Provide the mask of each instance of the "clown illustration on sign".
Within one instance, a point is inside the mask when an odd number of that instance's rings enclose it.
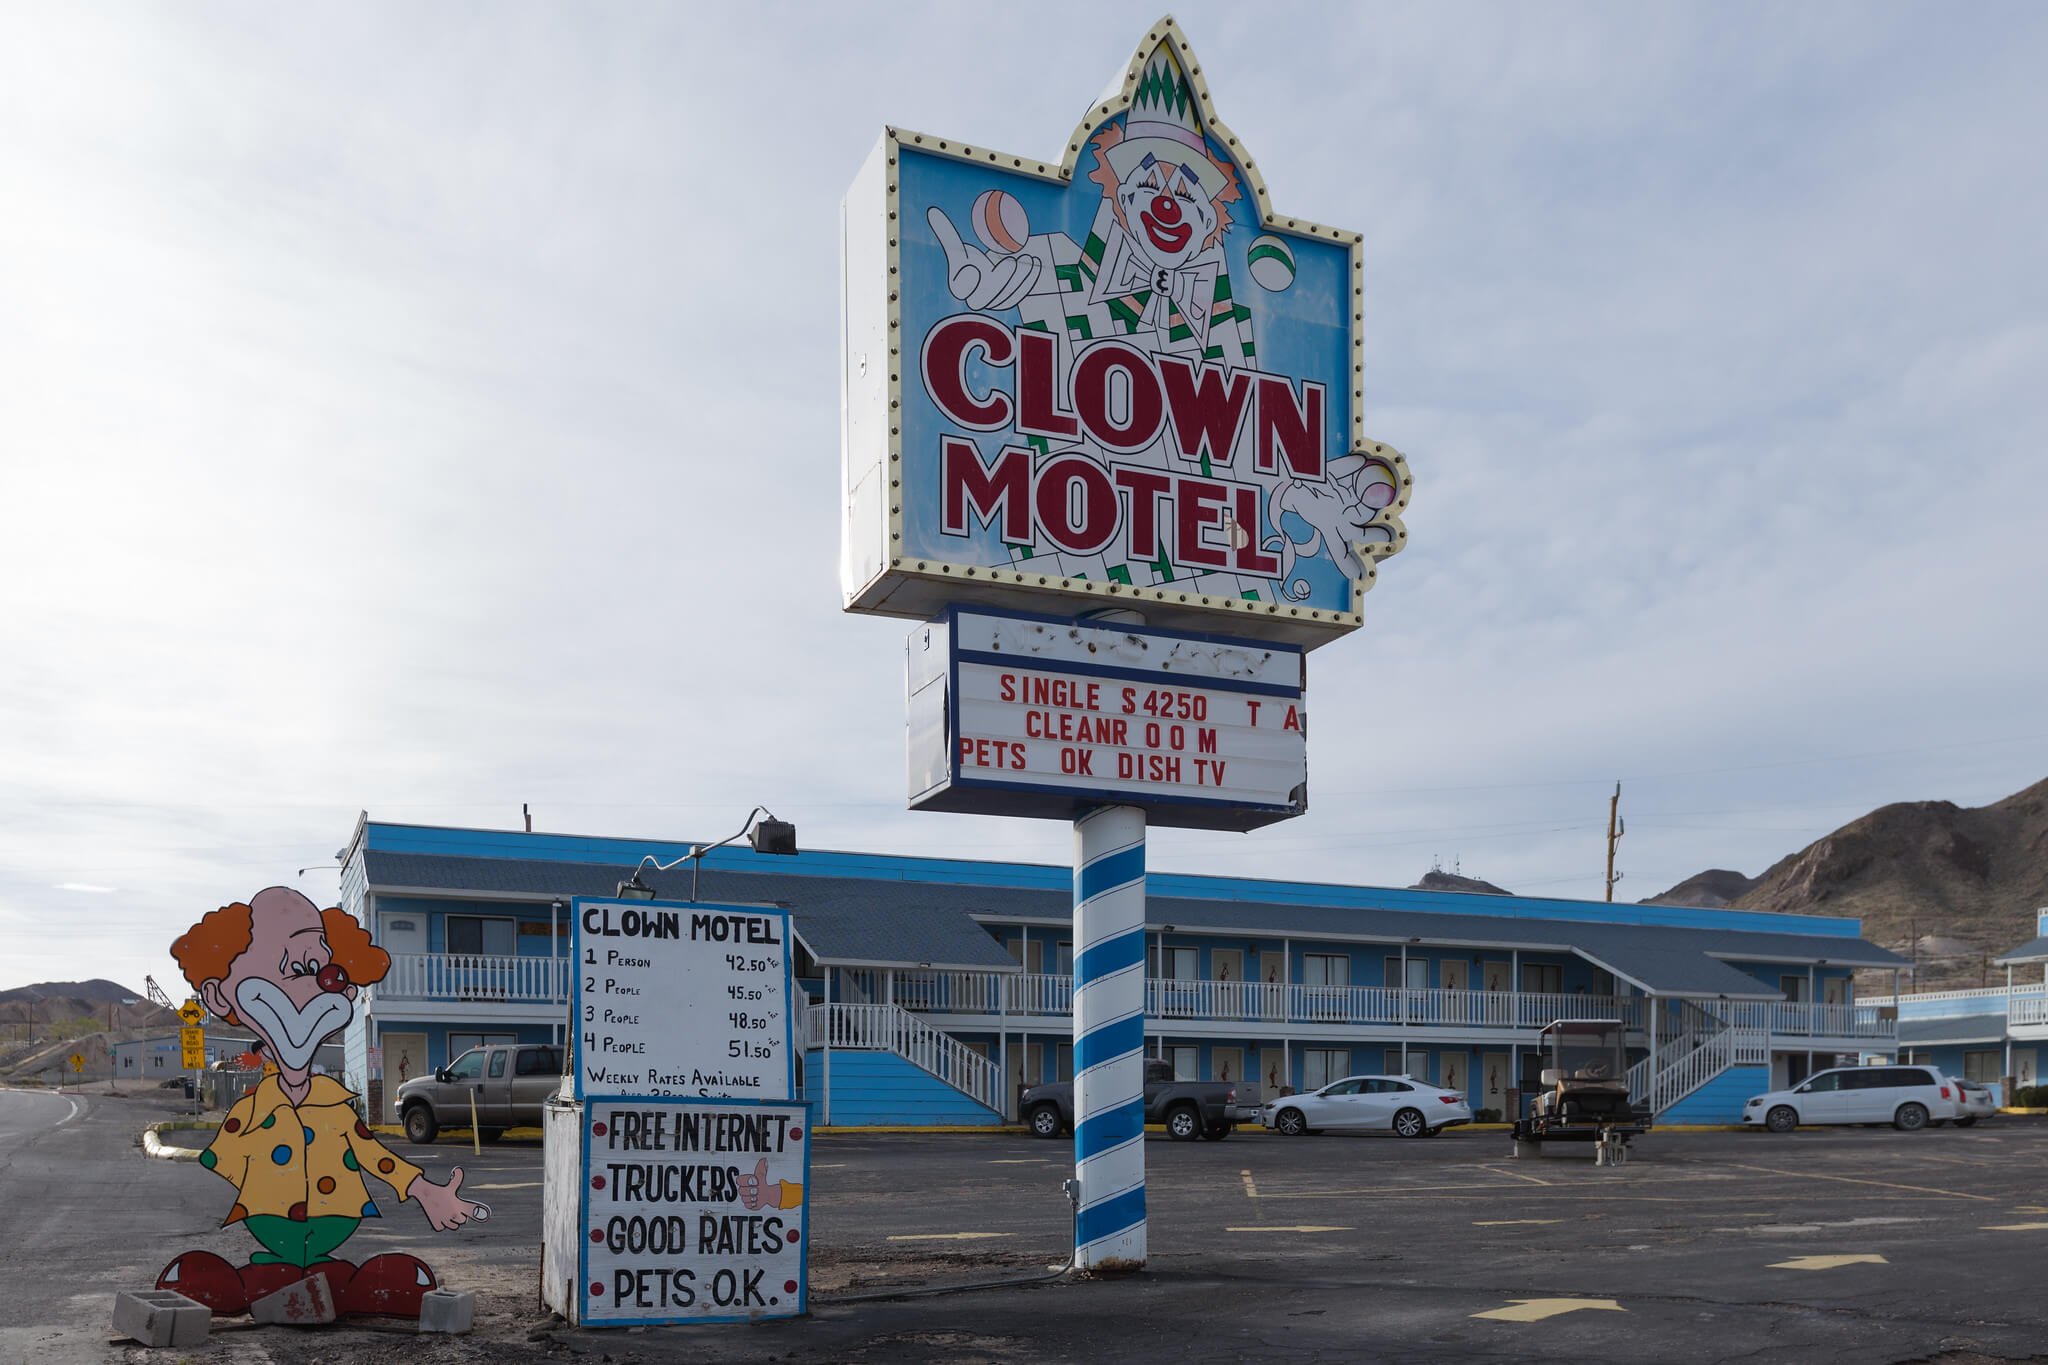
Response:
[[[211,1251],[186,1251],[167,1266],[157,1281],[222,1314],[245,1312],[252,1303],[301,1279],[323,1276],[337,1312],[415,1317],[437,1278],[426,1264],[402,1252],[376,1255],[358,1266],[334,1255],[365,1219],[383,1215],[364,1178],[373,1174],[402,1201],[416,1203],[436,1230],[449,1231],[488,1211],[460,1195],[461,1168],[440,1185],[385,1147],[351,1107],[357,1097],[335,1079],[310,1072],[316,1048],[351,1021],[358,989],[384,978],[391,960],[352,916],[339,908],[320,909],[294,889],[275,887],[208,913],[173,944],[171,952],[212,1015],[247,1027],[259,1037],[266,1072],[258,1085],[232,1107],[199,1164],[234,1186],[237,1197],[222,1226],[240,1221],[259,1247],[240,1268]]]
[[[1125,73],[1076,130],[1061,168],[893,129],[883,143],[889,242],[889,378],[889,558],[873,581],[849,586],[849,609],[911,614],[924,599],[903,580],[937,575],[942,597],[985,583],[1006,593],[1112,592],[1169,618],[1225,608],[1241,620],[1280,618],[1316,639],[1352,626],[1376,561],[1402,548],[1410,478],[1401,454],[1361,435],[1363,290],[1358,235],[1277,216],[1241,144],[1216,120],[1192,50],[1170,18],[1157,24]],[[864,444],[885,428],[859,422],[867,368],[851,354],[848,480],[860,482]],[[849,276],[849,310],[858,323],[862,296]]]

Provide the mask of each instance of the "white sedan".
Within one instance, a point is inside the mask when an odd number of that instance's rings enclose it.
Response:
[[[1261,1110],[1261,1125],[1286,1136],[1299,1136],[1322,1131],[1390,1131],[1402,1137],[1436,1136],[1446,1128],[1471,1123],[1473,1115],[1464,1095],[1405,1077],[1387,1076],[1354,1076],[1339,1080],[1311,1093],[1284,1097],[1271,1101]]]

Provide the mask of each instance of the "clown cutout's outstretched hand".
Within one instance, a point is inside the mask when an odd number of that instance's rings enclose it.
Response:
[[[996,256],[964,241],[946,214],[936,206],[929,209],[926,217],[946,255],[949,291],[970,308],[980,311],[1003,311],[1016,305],[1032,289],[1042,265],[1038,256],[1025,252]]]
[[[460,1196],[459,1191],[463,1178],[463,1168],[455,1167],[445,1185],[437,1184],[423,1176],[415,1181],[408,1192],[409,1197],[419,1203],[431,1226],[437,1231],[452,1231],[474,1218],[489,1217],[485,1207]]]

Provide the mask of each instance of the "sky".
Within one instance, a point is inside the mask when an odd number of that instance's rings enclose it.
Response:
[[[903,622],[839,610],[839,199],[887,124],[1050,160],[1159,11],[1098,0],[1037,5],[5,4],[0,111],[0,985],[99,977],[181,993],[167,945],[205,910],[282,882],[328,904],[355,819],[535,829],[710,841],[760,804],[795,824],[804,847],[1068,863],[1065,823],[905,810]],[[1621,899],[1644,898],[1710,866],[1754,873],[1867,810],[1897,800],[1986,804],[2048,776],[2042,540],[2048,496],[2048,272],[2042,268],[2048,10],[2021,4],[1186,5],[1177,10],[1223,118],[1256,158],[1277,208],[1366,236],[1366,430],[1410,457],[1409,548],[1382,565],[1360,629],[1310,656],[1310,813],[1248,835],[1154,830],[1152,868],[1405,886],[1436,864],[1536,896],[1600,897],[1609,794],[1622,783]]]

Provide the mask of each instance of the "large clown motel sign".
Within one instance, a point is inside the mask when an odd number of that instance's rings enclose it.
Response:
[[[907,643],[909,804],[917,809],[1071,819],[1075,833],[1074,1006],[1078,1266],[1140,1265],[1146,1260],[1142,1105],[1144,840],[1147,823],[1244,831],[1306,810],[1306,652],[1357,628],[1378,562],[1403,548],[1411,479],[1404,456],[1363,432],[1363,237],[1281,213],[1243,143],[1218,119],[1200,60],[1170,16],[1155,24],[1052,161],[890,127],[855,178],[843,202],[843,608],[920,621]]]

